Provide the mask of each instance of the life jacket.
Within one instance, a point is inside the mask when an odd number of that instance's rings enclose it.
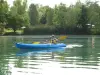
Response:
[[[58,42],[54,39],[53,39],[49,41],[51,42],[49,43],[53,43],[56,44]]]

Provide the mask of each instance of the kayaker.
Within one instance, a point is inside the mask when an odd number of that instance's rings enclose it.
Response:
[[[56,44],[58,41],[58,39],[54,36],[56,35],[51,35],[50,38],[50,43]]]
[[[49,39],[50,40],[44,40],[46,41],[42,43],[51,43],[55,44],[59,41],[58,40],[55,36],[56,35],[51,35]]]

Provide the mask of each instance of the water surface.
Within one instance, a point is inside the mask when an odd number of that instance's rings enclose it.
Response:
[[[15,43],[19,42],[28,43],[32,43],[35,41],[39,41],[43,42],[44,40],[48,39],[48,35],[44,36],[38,35],[40,36],[1,36],[0,39],[0,75],[17,75],[15,74],[22,75],[77,75],[83,74],[88,75],[99,75],[100,71],[100,36],[78,36],[74,35],[68,36],[68,38],[64,40],[58,42],[62,43],[62,42],[66,44],[67,46],[67,48],[63,49],[56,49],[42,50],[21,50],[15,47]],[[58,35],[57,37],[59,37]]]

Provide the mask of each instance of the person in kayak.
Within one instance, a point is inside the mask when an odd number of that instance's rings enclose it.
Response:
[[[55,44],[59,41],[58,40],[55,36],[56,35],[51,35],[49,39],[50,40],[46,40],[42,43],[51,43]]]
[[[58,39],[54,36],[56,35],[51,35],[50,38],[50,43],[56,44],[58,41]]]

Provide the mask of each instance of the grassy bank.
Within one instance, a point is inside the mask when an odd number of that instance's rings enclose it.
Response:
[[[16,30],[16,32],[15,32],[11,29],[5,29],[4,35],[18,35],[23,34],[24,31],[22,30]]]
[[[65,34],[78,35],[90,35],[91,33],[89,30],[88,33],[82,31],[82,29],[76,28],[72,27],[74,28],[66,27],[57,26],[49,25],[35,25],[37,26],[32,26],[26,27],[26,28],[22,30],[23,29],[17,30],[16,30],[15,34],[14,31],[11,29],[5,29],[5,34],[3,35],[47,35],[56,34],[58,35],[63,34],[61,35]],[[96,34],[98,32],[95,33],[93,34]],[[93,32],[94,32],[93,30],[92,34]],[[98,33],[98,34],[99,34],[100,33]]]
[[[45,26],[40,25],[40,26],[29,27],[24,29],[24,34],[29,35],[33,35],[46,34],[53,34],[54,33],[55,34],[56,33],[55,29],[57,29],[53,26],[49,26],[45,25]]]

